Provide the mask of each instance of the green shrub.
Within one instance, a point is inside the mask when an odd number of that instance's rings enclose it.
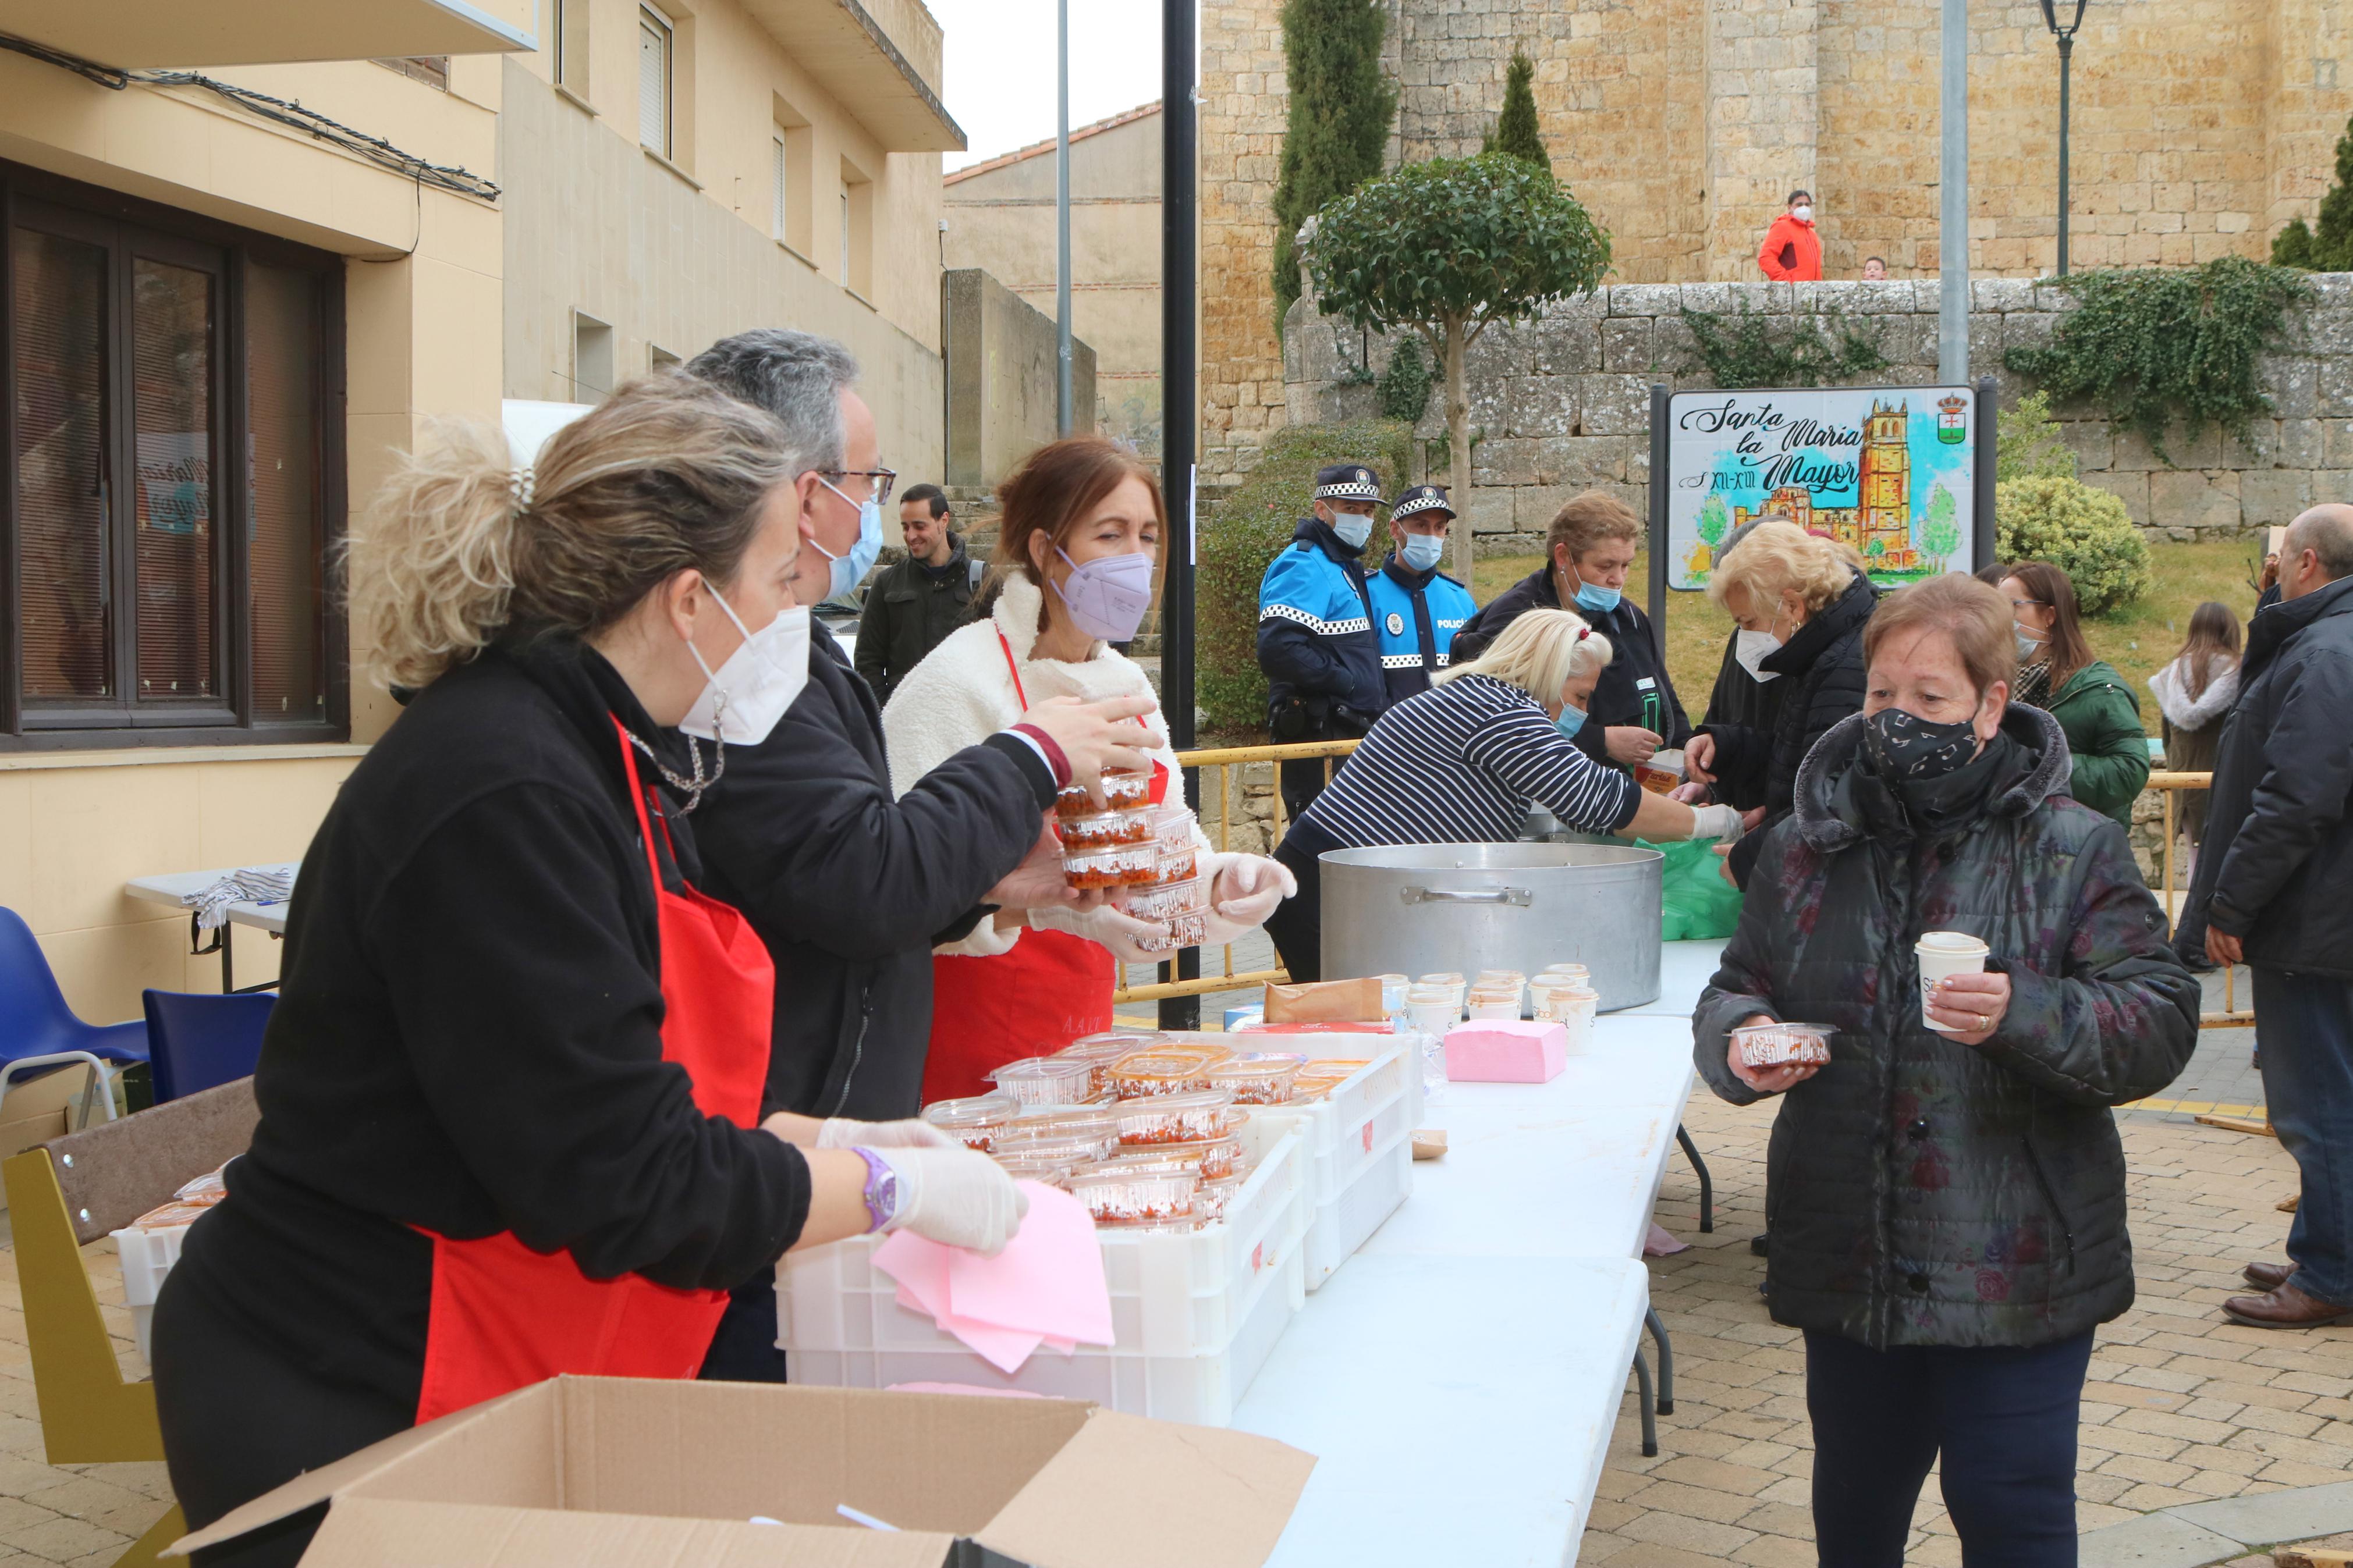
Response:
[[[2119,497],[2067,477],[2045,476],[2014,479],[1997,485],[1997,539],[2000,559],[2006,563],[2045,560],[2067,573],[2084,615],[2100,616],[2146,595],[2152,582],[2148,548]]]
[[[1347,424],[1288,426],[1270,437],[1252,472],[1201,521],[1196,583],[1197,700],[1212,729],[1261,728],[1266,722],[1267,684],[1255,657],[1259,587],[1267,567],[1290,540],[1297,520],[1309,513],[1313,476],[1318,468],[1346,460],[1372,465],[1391,494],[1409,481],[1411,431],[1403,424],[1368,419]],[[1377,524],[1366,550],[1368,566],[1387,552],[1386,528]]]
[[[2347,132],[2335,145],[2336,184],[2321,198],[2316,225],[2308,225],[2303,216],[2295,217],[2273,241],[2272,264],[2320,271],[2353,270],[2353,121],[2348,121]]]
[[[1403,333],[1393,351],[1389,365],[1378,380],[1377,395],[1383,416],[1410,424],[1417,423],[1425,413],[1433,379],[1430,363],[1419,333]]]
[[[2073,450],[2066,446],[2050,411],[2051,399],[2048,391],[2038,390],[1998,410],[1997,482],[2029,477],[2061,477],[2074,479],[2078,475],[2078,460]]]
[[[1552,173],[1551,160],[1540,134],[1538,118],[1532,93],[1533,64],[1523,49],[1515,47],[1509,64],[1504,98],[1495,127],[1488,133],[1482,146],[1482,153],[1503,153],[1526,160],[1548,174]]]

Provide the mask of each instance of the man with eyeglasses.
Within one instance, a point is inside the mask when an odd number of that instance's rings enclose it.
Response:
[[[767,1087],[763,1110],[890,1122],[916,1115],[932,1024],[932,947],[959,939],[997,907],[1081,906],[1102,900],[1068,889],[1050,823],[1063,766],[1077,774],[1147,764],[1115,728],[1149,706],[1142,698],[1084,704],[1072,698],[1042,700],[1009,728],[953,755],[902,797],[893,797],[876,698],[826,629],[810,625],[807,684],[762,744],[724,748],[724,770],[692,817],[707,892],[742,911],[767,947],[777,970]],[[881,463],[875,418],[855,389],[858,363],[841,344],[801,331],[760,328],[719,342],[690,363],[686,371],[778,417],[797,473],[791,486],[804,540],[793,592],[805,606],[848,593],[872,563],[895,475]],[[705,1377],[782,1382],[772,1279],[737,1290],[702,1370]]]

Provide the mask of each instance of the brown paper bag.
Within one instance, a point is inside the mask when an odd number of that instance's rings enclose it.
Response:
[[[1381,984],[1377,978],[1366,977],[1338,981],[1288,984],[1266,984],[1263,1016],[1267,1024],[1332,1022],[1378,1022],[1384,1020]]]

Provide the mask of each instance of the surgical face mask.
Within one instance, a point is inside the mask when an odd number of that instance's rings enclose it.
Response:
[[[1575,597],[1577,605],[1584,608],[1605,614],[1614,611],[1622,601],[1622,593],[1620,589],[1602,587],[1579,580]]]
[[[1446,541],[1442,535],[1431,534],[1408,533],[1403,536],[1399,550],[1399,559],[1409,570],[1417,574],[1427,572],[1435,567],[1442,557]]]
[[[689,650],[706,678],[704,688],[677,728],[699,739],[754,746],[765,742],[807,684],[810,643],[810,610],[800,606],[782,611],[760,633],[751,633],[714,588],[712,595],[744,639],[715,672],[689,638]]]
[[[1943,724],[1924,720],[1900,708],[1891,707],[1873,714],[1866,721],[1862,743],[1881,778],[1892,784],[1927,780],[1947,775],[1973,760],[1980,748],[1972,720]]]
[[[1736,633],[1735,659],[1759,685],[1779,678],[1779,672],[1761,668],[1761,661],[1785,646],[1783,640],[1769,631],[1754,631],[1743,629]]]
[[[1353,551],[1362,549],[1369,539],[1372,524],[1371,515],[1339,510],[1335,509],[1331,525],[1336,535]]]
[[[1800,204],[1791,208],[1791,216],[1802,222],[1810,222],[1813,215],[1813,209],[1810,204]]]
[[[828,598],[838,598],[848,595],[861,582],[876,562],[882,544],[881,505],[873,498],[859,503],[820,475],[820,483],[845,500],[858,507],[860,517],[860,533],[847,553],[837,557],[812,538],[808,542],[831,563]]]
[[[2019,658],[2031,663],[2039,658],[2042,651],[2044,639],[2021,623],[2013,623],[2014,641]]]
[[[1113,644],[1133,640],[1152,601],[1153,557],[1141,552],[1097,558],[1081,565],[1058,548],[1057,552],[1071,569],[1070,576],[1057,589],[1074,626],[1090,637]]]
[[[1564,704],[1560,712],[1555,721],[1556,727],[1564,737],[1573,739],[1584,726],[1588,717],[1587,710]]]

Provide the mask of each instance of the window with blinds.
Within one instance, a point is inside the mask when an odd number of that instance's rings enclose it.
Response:
[[[666,159],[673,156],[672,104],[674,29],[668,18],[649,5],[639,7],[638,74],[639,98],[639,130],[641,144]]]
[[[326,255],[0,163],[0,209],[7,212],[0,389],[11,414],[7,474],[0,479],[0,547],[21,563],[0,643],[22,650],[13,668],[0,663],[0,747],[340,735],[344,702],[334,674],[342,639],[326,568],[341,521],[341,264]]]

